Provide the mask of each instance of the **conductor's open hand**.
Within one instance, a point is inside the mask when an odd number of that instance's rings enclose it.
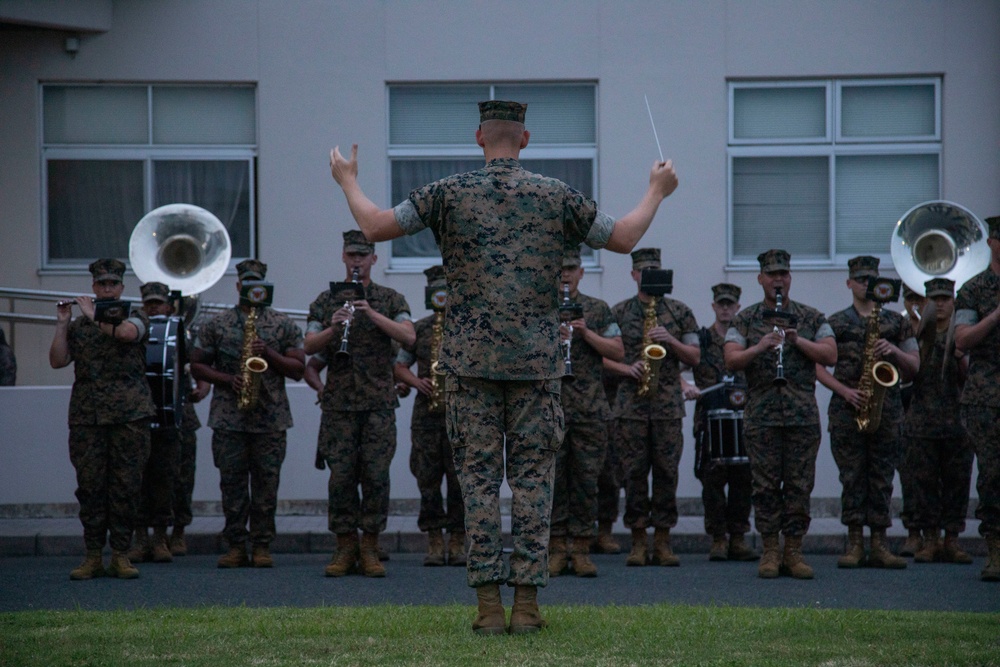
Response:
[[[345,158],[340,152],[338,146],[333,149],[330,154],[330,161],[331,175],[336,182],[343,187],[346,182],[352,182],[356,179],[358,172],[358,164],[357,160],[358,144],[353,144],[352,146],[350,159]]]

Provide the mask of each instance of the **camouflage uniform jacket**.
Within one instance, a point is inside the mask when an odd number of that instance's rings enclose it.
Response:
[[[867,318],[861,316],[852,304],[847,308],[831,315],[828,319],[837,341],[838,356],[833,375],[840,382],[849,388],[857,388],[864,368],[864,352],[868,323]],[[900,313],[882,309],[879,316],[880,337],[907,351],[914,351],[918,346],[907,321]],[[834,392],[829,404],[829,428],[844,427],[854,424],[858,411]],[[881,419],[887,423],[898,424],[902,422],[903,412],[899,383],[885,391]]]
[[[572,343],[571,356],[574,377],[573,381],[563,381],[561,395],[566,423],[600,422],[609,420],[612,415],[602,381],[603,365],[603,357],[593,348],[581,339],[574,339]],[[602,300],[578,293],[575,301],[583,307],[584,316],[588,329],[605,338],[612,338],[622,335],[609,306]]]
[[[959,361],[953,354],[946,354],[947,331],[937,333],[933,349],[923,362],[913,382],[914,389],[910,408],[905,415],[904,432],[911,436],[946,439],[964,435],[965,431],[960,416],[960,402],[962,391],[960,382]],[[946,365],[942,374],[942,364]]]
[[[435,316],[433,314],[419,320],[414,323],[416,338],[414,346],[410,348],[402,348],[396,358],[396,363],[400,363],[410,367],[415,361],[417,365],[416,375],[420,378],[430,378],[433,326]],[[428,410],[429,397],[417,391],[415,398],[411,424],[412,428],[428,428],[433,423],[444,423],[444,412],[437,414],[431,414]],[[441,377],[439,381],[443,383],[445,378]]]
[[[699,364],[691,370],[695,384],[700,390],[721,383],[726,373],[724,357],[724,347],[725,337],[717,332],[713,326],[701,328],[698,333],[701,350],[701,355]],[[724,399],[725,390],[721,388],[696,401],[694,421],[695,431],[700,431],[705,417],[704,411],[713,408],[717,401],[724,404],[718,399]],[[743,372],[732,373],[735,386],[746,387],[746,379]]]
[[[680,381],[680,362],[669,346],[664,346],[667,351],[658,371],[658,384],[651,396],[641,398],[636,395],[638,381],[630,377],[623,377],[618,388],[614,414],[621,419],[653,420],[681,419],[686,415]],[[621,329],[625,354],[623,363],[630,365],[642,359],[644,326],[646,304],[642,303],[637,295],[614,306],[613,311]],[[698,345],[697,325],[693,312],[682,302],[666,297],[657,298],[656,311],[656,324],[664,326],[671,335],[689,345]]]
[[[348,342],[349,356],[341,358],[335,353],[340,349],[341,335],[334,336],[324,350],[316,356],[327,363],[326,381],[322,402],[322,410],[362,411],[394,409],[399,406],[392,370],[396,352],[392,338],[383,332],[367,317],[360,314],[352,319]],[[393,289],[370,282],[366,288],[366,299],[373,310],[390,319],[397,321],[410,320],[410,310],[405,298]],[[319,332],[326,328],[333,314],[343,306],[343,302],[335,302],[328,289],[320,294],[310,306],[307,327],[310,332]]]
[[[594,201],[558,180],[527,172],[515,158],[492,159],[483,169],[442,179],[414,191],[395,208],[395,220],[408,235],[430,227],[441,250],[449,292],[441,364],[449,374],[493,380],[533,380],[561,378],[563,367],[558,342],[558,292],[564,248],[585,243],[594,248],[606,245],[615,221],[599,211]]]
[[[962,405],[982,405],[1000,409],[1000,385],[996,382],[1000,372],[1000,327],[996,327],[984,338],[980,344],[970,350],[969,369],[961,401]],[[1000,302],[1000,277],[988,268],[964,284],[958,292],[955,304],[955,323],[973,325],[985,318]]]
[[[127,320],[139,328],[140,340],[135,342],[121,342],[100,331],[98,324],[83,315],[70,322],[67,334],[70,356],[74,363],[75,379],[72,390],[69,408],[69,425],[104,425],[125,423],[154,416],[155,409],[149,384],[145,375],[145,342],[148,337],[148,317],[140,312],[133,312]]]
[[[268,433],[286,430],[293,425],[284,376],[272,369],[268,369],[260,376],[259,402],[252,409],[244,411],[237,407],[237,395],[229,385],[217,385],[213,387],[208,427],[219,430],[252,433]],[[194,345],[207,355],[206,362],[222,373],[240,375],[246,316],[237,305],[218,315],[200,328]],[[303,333],[289,317],[270,308],[261,308],[256,319],[257,336],[270,348],[282,355],[287,349],[301,348],[303,344]]]
[[[745,370],[748,386],[748,395],[744,413],[745,424],[761,426],[801,426],[819,424],[819,411],[815,396],[816,373],[815,364],[794,346],[786,343],[783,354],[784,374],[788,384],[784,387],[776,387],[772,385],[776,374],[777,350],[767,351],[754,358]],[[774,329],[772,325],[764,323],[763,312],[768,309],[762,301],[737,313],[726,336],[726,343],[735,342],[748,348],[753,346]],[[790,300],[783,309],[797,316],[797,334],[813,342],[834,335],[824,315],[814,308]]]

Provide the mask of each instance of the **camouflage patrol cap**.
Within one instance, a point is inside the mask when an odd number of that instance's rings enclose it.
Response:
[[[989,238],[1000,239],[1000,216],[993,216],[985,219],[987,225],[989,230]]]
[[[955,294],[955,281],[944,278],[935,278],[924,282],[927,297],[944,296],[954,298]]]
[[[165,302],[169,301],[169,295],[170,289],[166,284],[159,282],[150,282],[141,285],[140,290],[142,298],[142,302],[158,301]]]
[[[525,121],[525,113],[527,104],[511,101],[491,100],[479,102],[480,122],[481,123],[491,120],[500,120],[517,122],[523,124]]]
[[[872,256],[858,256],[848,260],[849,276],[852,279],[860,279],[879,276],[879,258]]]
[[[264,280],[267,269],[267,265],[255,259],[246,259],[236,265],[237,274],[241,281],[250,280]]]
[[[730,301],[738,304],[742,292],[741,288],[736,285],[728,283],[720,283],[712,286],[713,298],[713,302],[718,303],[722,301]]]
[[[631,256],[633,264],[633,270],[641,270],[645,268],[661,268],[661,256],[659,248],[641,248],[632,252]]]
[[[782,249],[771,249],[760,254],[757,259],[760,265],[760,271],[763,273],[768,273],[780,271],[790,271],[790,256],[788,252]]]
[[[343,240],[344,244],[343,251],[346,253],[351,253],[370,254],[374,252],[374,244],[369,241],[360,230],[350,230],[343,233]]]
[[[423,272],[427,279],[427,286],[442,286],[446,285],[446,278],[444,269],[442,265],[437,265],[427,268]]]
[[[106,280],[123,282],[123,277],[126,267],[124,263],[117,259],[110,258],[94,260],[88,267],[93,277],[94,282]]]
[[[562,269],[573,269],[578,268],[582,265],[581,258],[580,248],[578,247],[567,248],[564,250],[562,262]]]
[[[904,301],[909,300],[913,300],[918,299],[923,297],[920,294],[904,283],[902,286],[902,289]]]

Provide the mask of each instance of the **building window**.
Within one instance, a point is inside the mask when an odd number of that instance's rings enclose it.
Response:
[[[528,170],[560,179],[591,197],[596,193],[596,85],[589,83],[563,83],[559,84],[446,84],[429,85],[395,84],[388,86],[389,110],[388,158],[390,163],[390,192],[393,205],[407,198],[412,190],[443,177],[481,168],[483,163],[482,149],[475,144],[475,132],[478,126],[478,102],[490,99],[508,99],[528,103],[527,126],[531,133],[530,144],[520,153],[521,164]],[[392,241],[391,268],[401,270],[419,270],[440,262],[440,255],[430,229]],[[584,262],[592,266],[597,262],[593,251],[583,247]]]
[[[213,212],[227,228],[233,248],[233,263],[254,255],[256,124],[255,87],[244,85],[82,85],[44,84],[41,89],[44,228],[44,269],[78,269],[98,257],[128,258],[128,242],[134,225],[150,210],[171,203],[191,203]]]
[[[731,82],[729,86],[729,264],[755,266],[758,253],[773,247],[787,248],[797,266],[839,266],[855,254],[874,254],[890,265],[889,242],[895,223],[911,206],[939,198],[941,142],[941,81],[937,78],[912,79],[838,80],[780,82]]]

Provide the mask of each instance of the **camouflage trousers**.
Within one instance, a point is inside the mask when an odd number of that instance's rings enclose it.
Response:
[[[137,512],[143,471],[150,452],[150,435],[149,420],[145,418],[126,423],[96,426],[70,425],[69,444],[70,460],[76,471],[77,481],[76,496],[80,505],[79,515],[84,532],[86,550],[101,550],[108,541],[113,549],[123,551],[129,548]]]
[[[368,533],[381,533],[386,529],[390,495],[390,465],[397,446],[395,410],[357,411],[323,410],[318,441],[318,452],[329,468],[328,493],[328,526],[331,533],[340,534],[361,530]]]
[[[548,579],[548,552],[556,451],[564,438],[564,418],[560,400],[561,380],[515,381],[494,381],[478,378],[447,376],[446,381],[446,423],[465,505],[466,529],[470,543],[467,567],[468,584],[474,587],[506,581],[510,585],[546,586]],[[512,492],[511,531],[513,546],[508,570],[504,565],[500,504],[500,488],[505,475]]]
[[[1000,409],[979,405],[962,405],[962,419],[967,433],[968,441],[976,455],[978,477],[976,486],[978,497],[978,504],[975,515],[980,521],[979,531],[982,536],[1000,535]]]
[[[192,502],[195,480],[197,453],[197,431],[183,428],[178,431],[179,450],[174,474],[173,505],[173,517],[174,525],[183,527],[191,524],[193,519],[192,510]]]
[[[916,485],[910,466],[911,455],[909,451],[911,444],[911,439],[904,436],[900,439],[902,451],[898,468],[902,498],[902,506],[900,512],[900,518],[905,530],[919,530],[920,526],[916,524],[914,516],[919,490]]]
[[[744,427],[744,438],[751,463],[752,493],[756,529],[763,535],[783,533],[787,536],[798,537],[806,534],[810,523],[810,497],[815,481],[815,465],[821,438],[819,424],[796,426],[758,426],[747,420]]]
[[[137,523],[137,527],[165,527],[173,523],[173,507],[174,475],[176,471],[179,454],[178,430],[174,428],[157,428],[151,430],[150,453],[143,473]]]
[[[839,471],[839,478],[842,485],[841,508],[841,522],[845,525],[860,525],[878,529],[888,528],[892,525],[891,502],[894,476],[901,457],[900,424],[884,420],[874,433],[860,433],[854,420],[847,422],[832,423],[830,430],[831,450]]]
[[[676,497],[679,464],[683,447],[682,420],[645,420],[619,419],[618,423],[625,476],[625,526],[631,529],[660,528],[671,528],[676,525],[678,517]],[[652,472],[652,487],[650,494],[649,473]]]
[[[595,534],[594,526],[598,512],[598,481],[607,451],[608,433],[606,422],[578,422],[567,424],[563,443],[556,455],[556,464],[551,529],[551,535],[590,537]]]
[[[239,546],[245,544],[248,538],[253,544],[270,544],[276,535],[275,518],[280,471],[286,452],[286,431],[256,433],[229,431],[214,429],[212,441],[213,460],[220,473],[220,485],[225,523],[222,535],[229,546]]]
[[[711,459],[711,453],[704,450],[709,448],[706,431],[696,430],[694,436],[695,442],[698,449],[697,459],[704,462],[699,473],[701,481],[701,502],[705,509],[705,533],[714,537],[725,537],[727,533],[731,535],[743,535],[750,532],[750,509],[752,505],[750,498],[750,464],[729,464]],[[725,494],[728,485],[730,494]]]
[[[447,431],[442,417],[432,428],[411,428],[411,450],[409,462],[411,472],[415,477],[420,494],[420,506],[418,518],[418,528],[422,531],[440,530],[445,529],[451,532],[464,532],[465,518],[461,490],[455,470],[452,450],[447,438]],[[446,496],[442,494],[442,480],[447,482]]]
[[[959,533],[965,530],[974,453],[963,434],[948,438],[939,438],[904,436],[906,457],[905,466],[912,473],[914,495],[911,499],[913,527],[917,529],[942,529]]]
[[[613,419],[606,422],[608,433],[608,446],[602,467],[598,477],[597,499],[598,504],[597,517],[599,523],[614,523],[618,518],[620,510],[620,501],[623,482],[623,473],[619,450],[620,446],[617,440],[617,420]]]

